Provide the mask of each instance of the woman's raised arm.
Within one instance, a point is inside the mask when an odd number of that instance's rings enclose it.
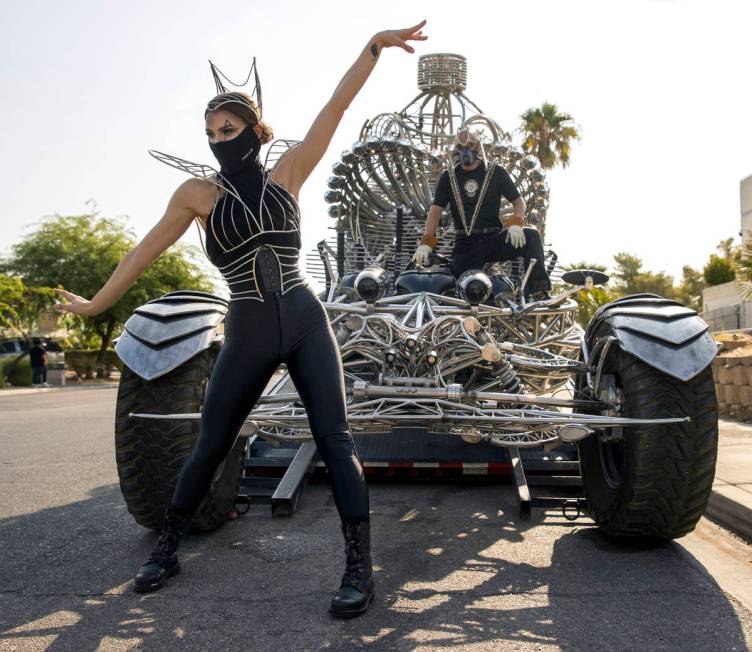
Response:
[[[376,34],[369,40],[357,59],[347,71],[327,103],[319,113],[309,129],[303,141],[283,156],[277,164],[272,175],[275,181],[283,183],[287,189],[295,195],[323,156],[345,111],[362,87],[373,69],[383,49],[389,47],[400,47],[413,54],[414,49],[406,42],[410,40],[426,40],[428,36],[422,35],[421,30],[426,23],[424,20],[414,26],[404,29],[383,31]]]
[[[212,190],[211,184],[197,179],[189,179],[178,188],[171,198],[163,216],[146,235],[141,242],[124,256],[106,283],[90,301],[69,291],[59,288],[55,289],[58,294],[67,299],[71,303],[55,303],[53,309],[89,316],[95,316],[106,310],[118,301],[140,276],[164,250],[177,241],[189,227],[194,217],[201,212],[197,207],[205,203]]]

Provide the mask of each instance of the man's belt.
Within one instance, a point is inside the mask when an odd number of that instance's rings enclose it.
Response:
[[[500,226],[495,226],[493,227],[476,228],[471,231],[470,236],[478,234],[482,234],[502,231],[504,229]],[[468,237],[465,233],[461,233],[459,234]]]

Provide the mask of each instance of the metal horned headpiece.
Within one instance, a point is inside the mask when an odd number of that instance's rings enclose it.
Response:
[[[481,143],[481,134],[479,130],[472,130],[466,127],[459,128],[454,136],[453,147],[456,149],[467,147],[474,147]]]
[[[244,82],[239,85],[233,82],[209,59],[210,66],[216,87],[216,92],[226,96],[220,101],[214,102],[212,99],[207,106],[207,111],[212,111],[217,109],[223,105],[229,103],[240,103],[246,105],[258,114],[258,119],[260,120],[263,112],[262,97],[262,91],[256,64],[256,60],[254,56],[250,70]],[[239,93],[229,90],[225,85],[223,81],[236,88],[242,88],[247,85],[251,77],[253,74],[255,83],[253,91],[250,94],[258,106],[256,107],[248,103],[247,99]]]

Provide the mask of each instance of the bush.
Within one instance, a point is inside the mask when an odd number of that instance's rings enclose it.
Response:
[[[704,280],[708,286],[714,286],[735,280],[735,273],[731,261],[727,258],[722,258],[714,254],[710,258],[709,262],[705,266],[703,272]]]
[[[65,351],[65,356],[66,366],[75,371],[80,378],[93,378],[97,367],[97,359],[100,351],[96,349],[72,349]],[[105,367],[106,375],[114,369],[121,370],[122,364],[114,349],[107,349],[105,359]]]
[[[14,358],[11,357],[0,360],[0,387],[11,386],[31,386],[32,382],[32,377],[29,356],[25,356],[15,365],[12,364]]]

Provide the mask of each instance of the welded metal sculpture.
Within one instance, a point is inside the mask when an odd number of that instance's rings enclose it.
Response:
[[[380,465],[417,458],[414,467],[441,464],[431,461],[454,434],[469,446],[483,442],[507,448],[522,518],[529,518],[532,501],[519,448],[577,443],[585,499],[541,499],[545,506],[559,505],[567,519],[584,507],[610,537],[676,538],[690,532],[704,512],[711,492],[717,447],[717,406],[711,364],[718,348],[705,323],[691,308],[650,293],[622,297],[599,308],[584,331],[576,322],[578,304],[572,299],[608,281],[607,274],[586,268],[555,275],[556,255],[549,251],[544,262],[557,281],[554,297],[531,296],[524,291],[534,264],[522,267],[520,259],[489,264],[454,277],[447,257],[455,234],[446,215],[438,230],[439,246],[430,254],[428,268],[409,262],[422,229],[437,177],[450,160],[445,151],[459,125],[483,129],[487,158],[509,170],[528,205],[527,221],[544,231],[547,190],[538,162],[512,146],[508,134],[465,96],[465,59],[456,55],[429,55],[419,62],[419,96],[398,113],[380,115],[365,123],[357,143],[336,162],[326,197],[335,220],[336,238],[318,242],[318,266],[308,261],[307,271],[326,283],[321,298],[339,347],[343,365],[349,430],[384,439],[384,449],[372,463]],[[189,378],[198,395],[211,383],[207,366],[223,338],[220,323],[227,306],[218,298],[182,290],[145,305],[127,323],[117,349],[125,366],[117,403],[121,427],[119,464],[138,455],[131,442],[142,442],[150,461],[138,475],[139,486],[166,484],[150,458],[157,420],[199,421],[201,412],[183,412],[186,402],[161,389]],[[240,433],[287,443],[311,438],[306,407],[286,372],[248,414]],[[288,502],[309,470],[314,447],[301,446],[275,493]],[[173,158],[168,162],[201,177],[208,171]],[[135,407],[154,405],[153,395],[166,397],[158,415]],[[129,418],[152,420],[143,430],[121,418],[126,409]],[[170,466],[167,496],[172,494],[175,464]],[[426,441],[418,455],[412,446],[417,438]],[[134,477],[127,464],[121,476]]]
[[[686,417],[637,419],[620,416],[620,393],[604,390],[599,372],[609,348],[600,345],[590,352],[583,345],[583,331],[576,321],[578,306],[572,296],[607,281],[607,275],[587,269],[563,275],[569,287],[554,296],[531,302],[523,291],[533,264],[523,270],[518,261],[497,262],[454,279],[447,265],[454,238],[452,221],[443,218],[430,269],[417,268],[409,262],[423,228],[436,180],[449,161],[446,150],[459,126],[479,127],[486,138],[485,156],[508,170],[527,203],[527,222],[544,231],[548,193],[538,161],[512,146],[509,134],[464,95],[466,68],[463,56],[439,54],[420,57],[418,80],[421,93],[400,112],[379,115],[365,123],[358,140],[334,166],[326,198],[336,222],[337,242],[319,242],[319,272],[327,285],[322,297],[339,345],[347,389],[348,419],[352,431],[376,433],[407,425],[431,432],[456,434],[469,443],[483,441],[515,448],[582,439],[599,429],[620,438],[622,427],[686,421]],[[305,408],[287,376],[261,399],[246,420],[245,430],[273,440],[297,440],[310,438]],[[138,415],[145,418],[198,419],[200,414]],[[557,256],[549,252],[548,271],[553,272]],[[575,391],[573,380],[578,378],[585,390]]]
[[[526,223],[536,227],[545,237],[545,218],[548,205],[548,189],[544,174],[537,160],[512,144],[510,134],[465,95],[467,71],[466,58],[455,54],[431,54],[420,57],[418,67],[419,94],[400,111],[380,114],[365,122],[358,140],[333,166],[324,200],[330,204],[329,214],[337,220],[336,229],[344,249],[343,271],[352,271],[380,259],[388,261],[391,269],[404,269],[422,232],[438,178],[446,165],[446,154],[458,129],[465,125],[482,132],[485,157],[503,166],[511,176],[527,205]],[[438,231],[438,253],[450,254],[454,239],[454,227],[448,215],[443,215]],[[396,213],[400,206],[403,210],[401,241],[395,243]],[[512,215],[512,206],[503,201],[502,218]]]

